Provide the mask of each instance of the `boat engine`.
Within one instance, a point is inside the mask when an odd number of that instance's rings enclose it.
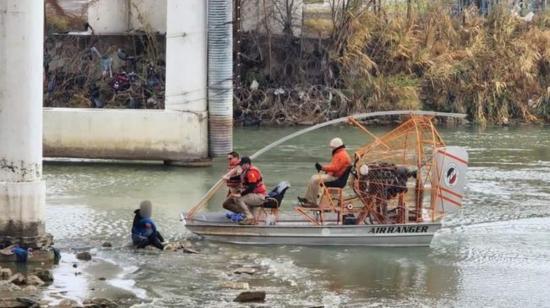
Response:
[[[358,174],[359,184],[359,189],[361,193],[367,196],[374,197],[384,200],[389,200],[395,198],[398,194],[407,192],[407,182],[409,178],[416,178],[417,174],[417,170],[410,170],[405,167],[397,166],[394,164],[383,162],[379,162],[361,166]]]

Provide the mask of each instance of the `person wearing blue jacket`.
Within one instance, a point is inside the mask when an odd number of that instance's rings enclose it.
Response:
[[[133,245],[138,248],[144,248],[147,246],[151,245],[161,250],[165,249],[164,248],[164,239],[160,233],[157,229],[155,224],[151,217],[152,211],[152,204],[149,200],[145,200],[140,203],[140,209],[134,211],[135,215],[132,227],[132,237]]]

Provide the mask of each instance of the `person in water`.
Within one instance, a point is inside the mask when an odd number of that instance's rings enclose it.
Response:
[[[242,169],[242,172],[240,176],[242,187],[240,193],[235,193],[230,195],[223,204],[224,208],[236,213],[244,213],[247,217],[239,223],[241,224],[248,225],[255,224],[255,220],[251,208],[255,209],[264,203],[267,192],[265,185],[264,186],[262,175],[259,169],[253,165],[249,157],[242,157],[239,164]],[[228,179],[226,174],[226,180]]]
[[[342,139],[337,137],[332,139],[329,144],[329,146],[332,151],[332,158],[330,163],[324,166],[316,162],[315,167],[319,173],[317,174],[312,176],[309,183],[304,197],[298,197],[298,200],[305,205],[317,205],[319,196],[318,195],[321,182],[327,182],[334,181],[344,174],[346,170],[351,164],[352,160],[346,150]],[[322,170],[326,173],[320,173]]]
[[[157,229],[155,224],[151,217],[152,213],[152,204],[149,200],[145,200],[140,203],[140,208],[134,211],[135,214],[132,227],[132,237],[133,245],[138,248],[144,248],[150,245],[162,250],[164,249],[164,239],[160,233]]]

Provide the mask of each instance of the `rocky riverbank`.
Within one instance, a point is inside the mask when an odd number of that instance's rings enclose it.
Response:
[[[0,269],[0,308],[5,307],[128,307],[141,304],[154,304],[153,300],[148,298],[145,291],[135,286],[135,281],[125,277],[129,274],[141,271],[138,267],[128,269],[111,260],[104,258],[114,249],[125,249],[130,247],[115,247],[109,242],[104,242],[101,246],[83,249],[73,249],[61,252],[62,258],[59,264],[50,266],[29,264],[5,264]],[[241,303],[261,303],[266,301],[266,292],[251,287],[252,281],[246,282],[265,271],[262,267],[243,264],[238,264],[227,269],[228,279],[219,283],[220,290],[226,290],[235,295],[233,301]],[[139,253],[152,254],[182,254],[201,255],[201,251],[189,241],[177,241],[168,244],[163,253],[152,248]]]
[[[121,270],[117,265],[103,259],[95,258],[88,252],[82,252],[76,253],[68,252],[62,253],[63,257],[60,263],[49,268],[37,267],[31,264],[14,264],[10,267],[6,263],[0,270],[0,307],[127,307],[137,304],[146,302],[146,300],[138,297],[132,292],[112,285],[109,280],[116,279]]]

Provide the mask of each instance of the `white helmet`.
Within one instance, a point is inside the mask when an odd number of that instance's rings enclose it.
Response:
[[[329,147],[333,149],[337,148],[343,145],[345,145],[344,144],[341,138],[336,137],[331,140],[329,144]]]
[[[360,175],[366,176],[366,174],[367,176],[369,172],[369,168],[368,165],[364,164],[362,166],[361,164],[359,171]]]

